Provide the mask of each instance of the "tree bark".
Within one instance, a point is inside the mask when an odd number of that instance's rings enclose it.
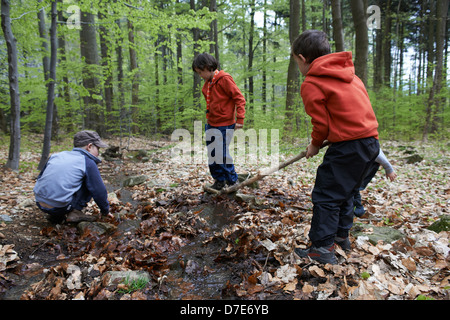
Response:
[[[106,128],[108,134],[113,128],[112,106],[113,104],[113,74],[110,68],[110,54],[111,43],[108,39],[108,31],[104,25],[100,24],[99,30],[99,34],[101,55],[101,63],[103,71],[104,83],[104,97],[106,113]],[[98,16],[99,20],[105,19],[105,14],[99,11]]]
[[[200,110],[201,106],[201,90],[200,92],[201,86],[201,79],[199,75],[195,72],[193,74],[193,100],[194,108]],[[198,56],[199,52],[199,47],[198,43],[197,43],[200,37],[198,28],[193,28],[192,30],[194,46],[194,59]],[[195,0],[190,0],[190,9],[196,11],[196,9]]]
[[[445,33],[446,21],[449,3],[449,0],[437,0],[436,7],[436,16],[437,20],[436,27],[436,64],[433,84],[430,90],[427,106],[427,110],[426,121],[423,134],[423,141],[427,141],[429,132],[430,133],[438,131],[439,115],[441,106],[443,101],[439,95],[442,88],[444,69],[444,54]]]
[[[81,19],[80,42],[81,55],[84,60],[83,77],[83,85],[87,90],[89,94],[83,98],[85,107],[85,127],[95,130],[101,135],[105,135],[104,128],[104,122],[103,111],[100,107],[102,102],[96,97],[101,95],[98,78],[100,74],[99,71],[99,59],[96,35],[95,22],[95,16],[91,13],[81,11]]]
[[[333,35],[335,43],[335,50],[338,52],[344,51],[344,40],[342,24],[341,4],[341,0],[331,0],[332,12],[332,17]]]
[[[286,110],[284,132],[291,132],[293,127],[294,119],[294,112],[297,105],[298,107],[299,93],[299,70],[297,65],[293,57],[291,56],[288,68],[287,83]],[[300,30],[300,0],[290,0],[290,8],[289,31],[289,36],[291,45],[299,34]]]
[[[131,104],[131,116],[132,124],[131,128],[133,133],[138,133],[138,115],[139,93],[139,78],[137,60],[137,55],[135,47],[134,32],[134,27],[131,21],[128,18],[128,28],[129,30],[128,34],[129,46],[130,64],[130,68],[132,75],[132,81]]]
[[[355,29],[356,36],[355,57],[355,73],[363,82],[367,87],[367,82],[368,78],[367,73],[368,46],[368,30],[366,22],[366,9],[364,4],[364,0],[351,0],[351,5],[352,13]]]
[[[54,106],[55,90],[56,72],[57,50],[58,49],[57,44],[57,4],[56,0],[52,2],[51,13],[51,27],[50,32],[51,54],[49,64],[49,75],[47,85],[47,102],[46,119],[44,135],[44,139],[42,153],[40,162],[38,166],[38,170],[42,170],[47,162],[50,154],[51,144],[52,129],[53,117]]]
[[[10,14],[10,5],[8,0],[1,0],[1,23],[7,47],[8,63],[8,70],[11,112],[11,123],[10,142],[8,159],[5,166],[15,171],[18,171],[20,158],[20,145],[21,141],[20,120],[20,99],[18,79],[17,49],[16,44],[16,40],[12,32]]]

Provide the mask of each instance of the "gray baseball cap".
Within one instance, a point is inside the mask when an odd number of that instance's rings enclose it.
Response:
[[[100,148],[107,148],[108,146],[107,144],[103,142],[97,132],[88,130],[82,130],[84,131],[77,132],[74,136],[74,147],[83,147],[91,143]]]

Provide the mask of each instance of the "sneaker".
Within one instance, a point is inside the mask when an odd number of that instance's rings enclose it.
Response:
[[[225,187],[225,183],[226,182],[222,181],[215,180],[214,184],[211,187],[212,189],[219,190],[223,189]]]
[[[226,183],[228,187],[231,187],[237,184],[238,184],[238,180],[237,180],[233,182],[229,182],[227,181]]]
[[[47,214],[47,219],[50,223],[55,224],[61,224],[65,221],[66,217],[66,215],[64,214],[56,214],[52,213],[54,214]]]
[[[335,255],[334,244],[330,245],[332,246],[326,247],[318,247],[310,246],[309,248],[305,249],[296,248],[294,251],[299,257],[308,257],[324,264],[330,263],[331,264],[337,264],[337,260]]]
[[[354,196],[353,205],[354,203],[354,215],[357,217],[361,217],[365,214],[365,210],[362,204],[361,196],[359,192],[357,192]]]
[[[344,251],[350,251],[351,249],[351,245],[348,237],[346,238],[335,237],[335,244],[339,245]]]
[[[89,215],[84,214],[82,211],[74,209],[67,215],[66,222],[73,223],[77,223],[83,221],[87,221],[91,222],[96,220],[96,217]]]
[[[357,217],[361,217],[365,214],[365,210],[363,206],[362,205],[358,205],[354,207],[354,215]]]

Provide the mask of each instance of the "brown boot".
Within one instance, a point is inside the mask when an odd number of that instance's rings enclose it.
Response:
[[[73,223],[77,223],[83,221],[87,221],[91,222],[96,220],[96,217],[89,215],[84,214],[82,211],[74,209],[67,215],[66,222]]]

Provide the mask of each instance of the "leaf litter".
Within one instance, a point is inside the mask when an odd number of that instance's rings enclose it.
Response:
[[[312,208],[310,197],[317,166],[321,163],[322,153],[309,160],[299,161],[259,182],[259,188],[246,188],[238,192],[251,198],[209,195],[203,191],[203,184],[212,182],[206,165],[188,164],[171,160],[170,142],[133,138],[128,149],[122,149],[123,159],[102,162],[100,169],[108,190],[114,218],[101,218],[102,223],[112,225],[112,229],[101,234],[92,229],[81,230],[74,225],[50,225],[34,205],[32,189],[38,172],[32,166],[18,174],[2,169],[2,186],[0,190],[0,213],[4,218],[0,225],[0,293],[6,299],[93,299],[211,299],[234,298],[242,299],[357,300],[410,300],[422,296],[443,300],[449,298],[449,231],[437,233],[426,228],[450,210],[450,197],[448,149],[409,143],[426,158],[419,163],[406,164],[401,143],[385,141],[383,148],[398,174],[396,182],[386,181],[383,168],[361,194],[368,214],[354,221],[367,225],[360,237],[351,236],[352,250],[348,253],[337,247],[338,265],[324,265],[294,255],[294,247],[307,247]],[[124,290],[125,283],[109,284],[106,275],[114,271],[145,271],[150,279],[144,287],[132,292]],[[370,225],[396,229],[404,235],[401,239],[388,243],[369,241]],[[128,176],[146,175],[145,183],[124,188],[120,182]],[[237,170],[254,174],[260,169],[257,165],[236,164]],[[131,150],[147,150],[149,161],[133,158]],[[39,154],[29,152],[21,155],[27,162],[39,163]],[[90,202],[86,212],[98,215],[97,206]],[[7,158],[7,151],[4,147],[1,151],[2,160]],[[117,141],[108,141],[110,145],[118,145]]]

